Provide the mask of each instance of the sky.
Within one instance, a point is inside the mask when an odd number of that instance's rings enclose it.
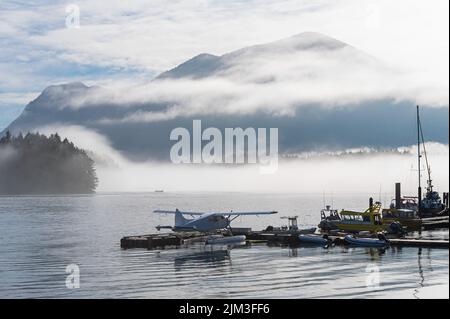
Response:
[[[225,1],[211,0],[169,1],[155,0],[147,1],[135,0],[123,2],[118,0],[76,1],[2,1],[0,6],[0,130],[19,115],[25,105],[49,85],[77,81],[105,86],[112,88],[147,83],[158,74],[179,64],[200,53],[206,52],[219,55],[250,45],[270,42],[307,31],[319,32],[348,43],[386,63],[406,72],[415,85],[439,98],[439,104],[448,105],[449,69],[449,3],[445,0],[424,1],[410,0],[385,1],[347,0],[254,0],[237,0]],[[70,19],[75,9],[79,11],[79,26]]]
[[[325,107],[355,106],[381,99],[412,105],[416,103],[447,108],[449,104],[449,2],[445,0],[222,0],[130,0],[16,1],[0,0],[0,132],[20,114],[27,103],[36,97],[48,86],[71,82],[81,82],[106,88],[79,95],[62,114],[75,114],[80,108],[92,106],[92,102],[122,107],[119,118],[101,118],[95,127],[110,125],[146,126],[185,117],[220,113],[225,116],[264,112],[270,115],[288,118],[296,114],[298,105],[318,104]],[[378,152],[366,154],[363,161],[353,157],[321,156],[308,160],[282,161],[276,174],[263,177],[255,166],[219,167],[177,166],[149,161],[133,162],[113,146],[113,142],[108,136],[79,122],[75,127],[59,127],[58,132],[86,150],[95,152],[101,191],[189,190],[278,191],[352,192],[356,190],[364,192],[385,191],[392,194],[394,182],[401,181],[409,193],[414,192],[416,177],[414,147],[406,155]],[[296,41],[277,43],[275,51],[263,50],[256,55],[235,55],[225,74],[202,79],[173,79],[150,83],[156,76],[204,52],[218,56],[253,45],[270,43],[306,32],[315,32],[338,40],[351,46],[328,53],[320,50],[289,51],[289,45]],[[437,188],[448,191],[448,145],[430,143],[429,148]],[[49,105],[56,111],[66,106],[51,100],[64,92],[57,86],[50,95]],[[169,107],[161,112],[152,109],[152,105],[168,102]],[[150,110],[131,111],[139,103],[148,105]],[[45,123],[48,134],[55,131],[54,123]],[[382,130],[382,119],[375,124],[374,130]]]

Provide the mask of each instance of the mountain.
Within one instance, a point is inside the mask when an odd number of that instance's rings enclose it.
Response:
[[[47,87],[34,101],[28,104],[21,115],[6,128],[13,133],[34,131],[51,126],[63,128],[72,125],[85,127],[107,137],[114,148],[133,160],[140,161],[148,159],[168,160],[170,147],[174,144],[169,139],[171,130],[177,127],[192,128],[192,119],[201,119],[203,128],[214,127],[221,129],[228,127],[279,128],[279,151],[286,154],[317,150],[333,150],[362,147],[396,147],[415,144],[415,106],[411,102],[386,93],[391,91],[391,82],[395,75],[384,65],[371,56],[345,43],[322,34],[307,32],[289,38],[266,44],[251,46],[219,56],[208,54],[200,54],[174,68],[159,75],[145,87],[138,90],[130,89],[112,92],[106,88],[87,86],[81,83],[72,83]],[[427,139],[448,144],[448,108],[422,108],[422,119]]]
[[[305,32],[294,36],[270,43],[246,47],[221,56],[217,56],[206,53],[200,54],[169,71],[163,73],[155,79],[203,78],[227,75],[226,73],[237,66],[240,68],[246,67],[245,63],[251,63],[255,61],[267,60],[267,56],[272,60],[283,61],[284,58],[288,58],[299,53],[307,53],[320,54],[324,60],[326,55],[331,55],[345,51],[347,55],[353,59],[353,63],[362,63],[366,66],[370,64],[377,64],[378,67],[382,67],[381,63],[367,54],[343,42],[319,33],[311,32]],[[335,55],[334,58],[339,58]]]

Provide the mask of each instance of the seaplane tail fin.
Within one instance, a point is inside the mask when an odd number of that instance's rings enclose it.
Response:
[[[187,223],[189,220],[185,218],[181,212],[180,211],[176,211],[175,214],[175,226],[181,226]]]

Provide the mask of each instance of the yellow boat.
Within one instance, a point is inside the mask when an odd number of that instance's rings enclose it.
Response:
[[[372,202],[370,206],[366,211],[362,212],[348,211],[342,210],[339,214],[341,219],[334,221],[335,226],[339,229],[343,231],[354,232],[367,231],[375,233],[389,230],[390,224],[383,224],[382,220],[381,207],[381,203],[378,202],[373,205]]]

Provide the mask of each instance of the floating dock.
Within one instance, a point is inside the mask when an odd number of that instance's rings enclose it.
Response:
[[[138,236],[130,236],[121,238],[121,249],[143,248],[151,250],[156,249],[181,248],[196,243],[205,243],[209,236],[199,233],[167,233],[163,234],[153,234]],[[288,232],[282,233],[278,232],[258,231],[248,231],[241,233],[233,232],[233,235],[245,235],[249,243],[266,243],[269,245],[276,245],[296,247],[303,246],[298,237],[299,232]],[[405,247],[432,248],[449,249],[449,240],[420,239],[406,238],[400,239],[396,238],[390,238],[390,246]],[[337,245],[347,245],[344,239],[345,234],[329,235],[329,238]]]
[[[425,230],[429,230],[445,228],[449,229],[449,216],[445,216],[441,217],[437,217],[427,218],[422,219],[422,228]]]
[[[123,237],[120,242],[122,249],[138,248],[153,249],[162,249],[174,247],[175,248],[185,245],[188,245],[197,242],[201,242],[206,240],[208,236],[200,233],[167,233],[165,234],[152,234],[136,236],[131,236]]]
[[[449,241],[441,240],[435,240],[413,239],[391,239],[390,241],[390,245],[393,246],[408,247],[429,248],[438,248],[449,249]]]

